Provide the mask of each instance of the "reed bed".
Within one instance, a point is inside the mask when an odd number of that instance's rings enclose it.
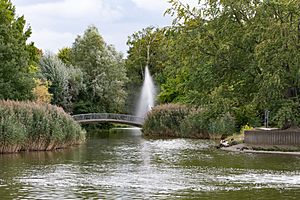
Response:
[[[154,107],[152,111],[148,114],[145,120],[143,127],[143,132],[144,136],[153,137],[181,137],[180,125],[183,120],[185,119],[189,112],[189,108],[187,106],[179,104],[164,104],[166,105],[161,105]]]
[[[0,153],[12,153],[20,151],[30,151],[53,150],[79,144],[85,141],[85,132],[76,121],[75,122],[71,116],[65,113],[63,109],[52,105],[32,102],[24,102],[5,100],[0,100]]]
[[[148,114],[145,120],[143,127],[143,132],[144,136],[148,137],[159,138],[191,138],[204,139],[221,138],[225,136],[230,135],[235,132],[235,121],[233,117],[228,113],[223,114],[216,117],[212,116],[209,109],[203,109],[195,108],[190,106],[179,104],[165,104],[154,107]]]

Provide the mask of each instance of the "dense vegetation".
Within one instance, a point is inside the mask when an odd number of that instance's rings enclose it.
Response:
[[[0,99],[17,99],[21,100],[28,99],[34,98],[31,92],[34,87],[33,73],[32,72],[37,64],[38,60],[37,56],[38,52],[33,43],[26,44],[27,39],[31,36],[31,28],[25,28],[25,22],[24,17],[15,17],[15,9],[9,0],[1,0],[0,3]]]
[[[1,45],[0,52],[0,99],[29,100],[50,103],[64,108],[67,112],[72,113],[103,112],[123,112],[126,95],[125,84],[127,80],[123,57],[121,53],[117,52],[113,46],[106,44],[96,27],[92,26],[88,27],[82,36],[78,36],[75,40],[71,48],[66,47],[61,49],[57,55],[47,52],[43,52],[35,47],[34,43],[27,44],[27,40],[31,34],[31,28],[24,29],[26,22],[23,16],[19,17],[16,16],[15,9],[10,0],[0,0],[0,41]]]
[[[15,8],[9,0],[0,0],[0,109],[2,113],[0,124],[0,152],[15,152],[25,150],[49,150],[64,147],[84,141],[84,134],[79,125],[74,122],[69,114],[64,113],[63,109],[69,113],[108,112],[122,112],[126,96],[125,85],[127,80],[123,57],[121,53],[117,52],[113,46],[106,44],[102,37],[94,26],[88,27],[83,36],[78,36],[71,48],[62,48],[57,55],[47,52],[43,52],[27,41],[31,34],[31,27],[25,28],[26,22],[23,16],[16,16]],[[36,103],[22,102],[2,101],[9,100],[28,100]],[[61,107],[50,106],[48,103]]]
[[[193,8],[177,0],[169,0],[170,8],[165,12],[174,17],[173,25],[161,28],[149,27],[135,33],[128,40],[129,49],[127,59],[124,60],[122,54],[106,43],[95,26],[88,27],[82,36],[78,36],[71,47],[62,47],[57,55],[38,50],[33,43],[26,43],[31,33],[31,28],[25,28],[24,16],[19,17],[15,16],[15,8],[9,0],[0,0],[0,99],[30,100],[54,104],[61,107],[69,113],[108,112],[123,112],[130,113],[135,105],[135,101],[144,76],[143,68],[147,65],[155,78],[159,93],[158,104],[175,103],[189,107],[189,112],[181,120],[178,130],[173,133],[175,137],[185,137],[194,135],[203,129],[210,135],[221,135],[239,131],[244,125],[261,126],[263,122],[265,109],[270,111],[270,125],[283,128],[300,125],[300,103],[299,99],[300,85],[299,55],[300,41],[300,19],[299,2],[295,0],[269,1],[217,0],[201,1]],[[171,105],[155,109],[149,116],[156,122],[147,122],[144,130],[151,132],[150,127],[156,130],[163,125],[158,122],[159,116],[171,116],[177,112]],[[171,125],[166,126],[166,131],[169,135]]]
[[[152,111],[148,114],[143,127],[143,132],[145,136],[150,137],[165,137],[163,138],[170,137],[197,138],[203,139],[216,138],[220,138],[228,136],[228,134],[235,132],[235,122],[233,117],[228,114],[222,115],[215,119],[210,117],[210,112],[205,109],[197,109],[190,106],[183,105],[179,104],[165,104],[158,106],[154,107]]]
[[[87,28],[83,36],[78,36],[73,44],[72,48],[62,48],[57,55],[48,53],[42,56],[40,62],[40,76],[51,83],[49,91],[53,96],[51,103],[62,107],[70,113],[108,112],[122,112],[123,110],[126,94],[124,87],[127,80],[122,54],[116,51],[114,47],[106,44],[98,31],[96,27],[92,26]]]
[[[85,139],[85,132],[81,129],[80,125],[73,120],[71,116],[65,113],[61,108],[47,104],[43,104],[27,102],[7,101],[0,100],[0,110],[1,114],[0,119],[0,153],[9,153],[21,151],[36,150],[52,150],[82,143]]]
[[[198,7],[192,8],[176,0],[170,0],[172,7],[165,12],[174,16],[173,25],[162,29],[148,28],[134,34],[129,41],[130,48],[128,58],[126,62],[129,73],[136,80],[140,67],[149,63],[149,67],[160,89],[158,100],[161,103],[174,103],[189,104],[208,111],[209,115],[204,118],[207,122],[206,126],[224,116],[234,117],[234,123],[237,131],[244,125],[261,126],[263,122],[265,109],[270,111],[270,125],[286,129],[292,126],[299,126],[300,120],[300,103],[299,99],[300,85],[299,57],[300,39],[299,21],[300,17],[299,1],[293,0],[273,1],[239,0],[233,1],[229,0],[219,1],[215,0],[199,1]],[[203,119],[199,116],[191,119],[201,124]]]

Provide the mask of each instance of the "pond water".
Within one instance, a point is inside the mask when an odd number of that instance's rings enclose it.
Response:
[[[184,139],[150,140],[141,137],[141,132],[137,129],[115,129],[108,132],[103,132],[100,136],[96,134],[90,134],[86,144],[73,148],[51,152],[25,152],[18,154],[10,154],[0,155],[0,199],[129,199],[259,199],[300,199],[300,156],[230,153],[215,149],[213,141]]]

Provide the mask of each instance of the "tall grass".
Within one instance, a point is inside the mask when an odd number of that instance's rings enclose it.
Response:
[[[181,136],[180,125],[181,123],[189,113],[189,109],[187,106],[178,104],[166,104],[164,105],[160,105],[153,108],[153,109],[147,116],[143,126],[143,132],[145,136],[156,137],[179,137]]]
[[[228,113],[222,114],[216,117],[215,117],[210,113],[209,109],[198,109],[184,105],[178,104],[166,104],[157,106],[148,114],[145,120],[143,127],[143,135],[150,137],[164,137],[162,138],[171,137],[194,138],[206,139],[213,138],[220,138],[225,135],[229,135],[235,132],[235,119]]]
[[[61,108],[47,104],[43,104],[30,102],[24,102],[0,100],[0,153],[9,153],[21,151],[27,151],[31,150],[35,151],[40,150],[52,150],[69,146],[81,143],[85,141],[85,133],[81,127],[73,120],[71,116],[64,112]]]

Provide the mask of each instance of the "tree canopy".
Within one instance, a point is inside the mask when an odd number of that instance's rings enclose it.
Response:
[[[84,79],[86,87],[85,91],[81,91],[80,98],[76,108],[78,112],[113,112],[122,111],[126,97],[126,93],[124,89],[125,83],[127,81],[126,72],[124,65],[124,61],[121,53],[117,52],[114,47],[105,43],[102,37],[99,33],[96,27],[92,26],[87,28],[83,36],[78,36],[75,41],[71,49],[71,55],[70,53],[71,62],[74,66],[80,68],[84,75]]]
[[[34,82],[33,78],[34,74],[31,69],[36,68],[38,60],[38,51],[33,43],[27,44],[26,43],[31,34],[31,28],[25,28],[25,20],[23,16],[17,17],[15,12],[15,8],[9,0],[0,0],[0,70],[0,99],[17,99],[19,100],[30,99],[33,97],[32,90],[34,86]]]
[[[300,73],[299,68],[300,17],[299,2],[295,0],[289,1],[285,0],[281,1],[261,1],[253,0],[247,1],[239,0],[235,1],[229,0],[220,1],[216,0],[199,1],[198,7],[193,8],[176,0],[170,0],[172,7],[165,12],[174,16],[173,26],[158,30],[164,33],[162,37],[158,37],[157,45],[152,55],[164,55],[160,60],[161,73],[156,78],[160,86],[159,102],[178,102],[191,104],[210,109],[210,118],[214,119],[228,112],[236,117],[237,127],[247,124],[258,125],[262,123],[264,110],[270,110],[271,124],[285,128],[295,125],[299,125],[300,121],[298,114],[300,110],[300,104],[298,95],[300,91],[299,78]],[[148,32],[140,38],[132,37],[134,41],[129,42],[133,45],[129,51],[128,64],[138,62],[146,58],[146,54],[139,58],[140,52],[136,51],[141,41],[146,40],[154,33]]]

